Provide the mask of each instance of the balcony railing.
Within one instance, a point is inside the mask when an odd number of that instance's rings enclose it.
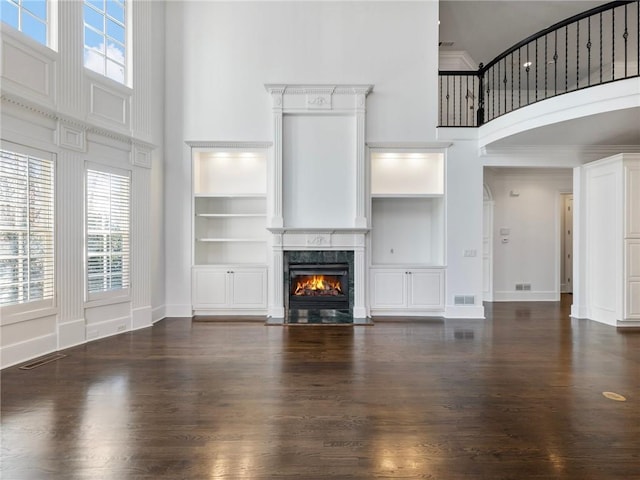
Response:
[[[520,108],[562,94],[623,79],[640,76],[640,0],[626,1],[615,1],[592,9],[562,21],[535,34],[511,47],[486,65],[480,64],[478,71],[439,71],[439,127],[475,127]]]

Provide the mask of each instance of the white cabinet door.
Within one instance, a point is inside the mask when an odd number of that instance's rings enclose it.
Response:
[[[406,304],[405,288],[406,274],[404,270],[378,269],[371,269],[371,308],[403,308]]]
[[[194,268],[192,276],[192,301],[194,309],[201,308],[216,308],[225,307],[228,303],[229,294],[228,293],[227,269],[223,268],[222,269],[207,267],[202,268]]]
[[[242,308],[266,308],[267,304],[266,298],[267,294],[267,278],[266,269],[255,269],[233,268],[230,274],[231,288],[231,306]]]
[[[442,310],[444,307],[444,289],[443,272],[438,270],[427,271],[412,270],[408,272],[408,298],[407,304],[408,308],[426,310]]]

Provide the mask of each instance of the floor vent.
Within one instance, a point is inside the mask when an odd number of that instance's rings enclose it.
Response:
[[[473,295],[455,295],[454,298],[454,305],[474,305],[475,303],[475,296]]]
[[[30,370],[46,364],[67,357],[63,354],[51,354],[53,355],[46,356],[27,364],[20,366],[19,369],[24,370]]]

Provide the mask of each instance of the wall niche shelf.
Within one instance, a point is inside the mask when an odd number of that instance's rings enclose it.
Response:
[[[372,315],[417,315],[444,311],[445,265],[445,149],[403,148],[394,149],[370,148],[370,208],[371,230],[369,237],[369,269],[371,308]]]
[[[267,157],[269,144],[259,143],[190,142],[193,178],[192,257],[192,307],[194,315],[230,315],[265,314],[267,303],[267,257],[269,238],[266,228],[267,212]]]

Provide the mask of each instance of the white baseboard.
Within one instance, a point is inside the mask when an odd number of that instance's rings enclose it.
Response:
[[[192,308],[190,304],[185,305],[177,304],[171,305],[165,305],[165,317],[192,317]]]
[[[68,348],[82,344],[86,342],[85,335],[86,333],[85,322],[84,318],[58,324],[58,338],[57,340],[58,350]]]
[[[560,301],[560,293],[553,291],[499,291],[494,293],[493,302],[499,302],[524,301]]]
[[[414,317],[443,318],[446,313],[443,311],[419,311],[399,310],[395,310],[373,309],[373,307],[370,311],[370,316],[373,317]]]
[[[588,319],[589,317],[589,313],[587,308],[583,306],[579,306],[574,304],[571,307],[571,309],[570,316],[574,318],[581,319]]]
[[[166,307],[165,305],[161,305],[152,309],[152,323],[156,324],[155,323],[165,318],[166,318]]]
[[[57,335],[53,333],[5,346],[0,348],[0,368],[4,368],[16,365],[41,356],[49,354],[57,350]]]
[[[135,330],[152,326],[152,311],[150,306],[140,307],[141,308],[132,309],[131,314],[132,314],[131,329]]]
[[[91,341],[122,333],[131,330],[131,316],[127,316],[88,324],[85,325],[86,331],[86,340]]]
[[[445,311],[445,318],[454,318],[477,319],[485,319],[484,306],[470,305],[463,306],[459,305],[447,305]]]

